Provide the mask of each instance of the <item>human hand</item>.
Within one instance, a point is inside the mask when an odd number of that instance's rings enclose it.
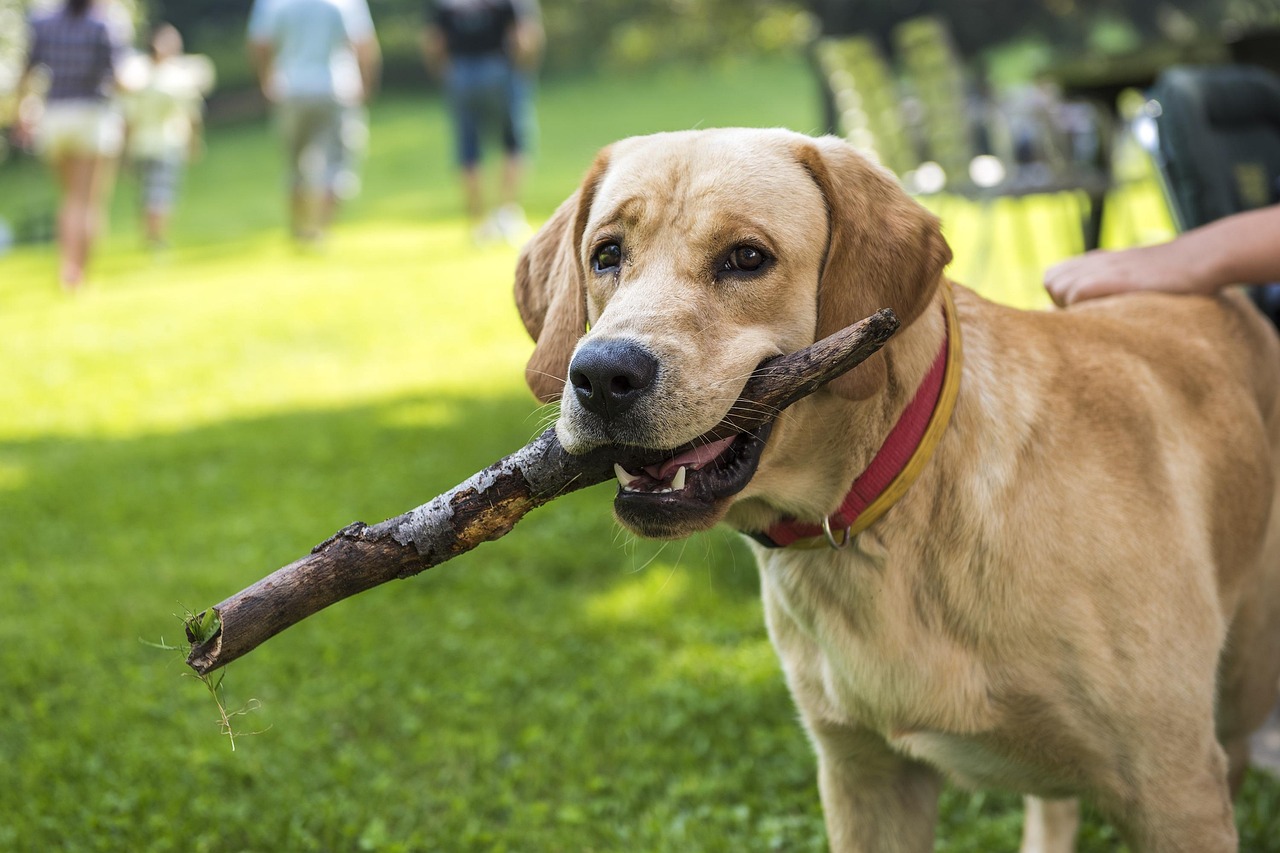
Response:
[[[11,129],[11,140],[14,146],[22,150],[30,151],[34,149],[37,126],[43,114],[43,104],[38,98],[28,95],[19,100],[14,123]]]
[[[1044,284],[1056,304],[1064,307],[1084,300],[1134,291],[1158,291],[1172,293],[1208,293],[1214,288],[1214,282],[1205,272],[1204,259],[1197,256],[1179,241],[1164,244],[1116,251],[1098,250],[1062,262],[1045,271]]]
[[[34,128],[31,122],[24,121],[20,116],[11,128],[10,133],[12,145],[16,148],[22,150],[30,150],[34,144]]]
[[[279,102],[280,96],[276,85],[271,81],[262,82],[260,89],[265,100],[269,103],[274,104]]]

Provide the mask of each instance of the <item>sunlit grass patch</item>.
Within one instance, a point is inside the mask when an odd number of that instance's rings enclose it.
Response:
[[[0,395],[0,435],[102,433],[123,436],[154,430],[173,430],[229,418],[379,399],[430,388],[485,394],[519,392],[521,373],[514,368],[527,350],[509,293],[513,251],[475,251],[453,227],[398,227],[375,224],[349,226],[321,251],[302,254],[282,241],[256,240],[233,243],[210,259],[199,248],[177,253],[161,265],[130,252],[140,266],[117,283],[109,279],[72,300],[55,291],[18,302],[0,315],[0,337],[15,355]]]
[[[665,564],[650,565],[609,590],[594,597],[587,604],[587,612],[590,617],[606,620],[612,623],[626,622],[635,623],[667,618],[673,606],[683,598],[689,584],[688,574]]]

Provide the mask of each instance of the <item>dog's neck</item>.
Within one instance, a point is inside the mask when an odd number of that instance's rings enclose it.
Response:
[[[825,546],[832,533],[821,526],[825,517],[838,543],[850,528],[854,534],[870,524],[905,490],[944,430],[959,378],[959,332],[950,300],[949,283],[943,281],[929,307],[911,325],[899,332],[883,352],[886,381],[882,390],[866,401],[850,402],[829,394],[817,396],[810,405],[793,413],[775,449],[775,463],[788,469],[785,477],[763,477],[758,500],[745,500],[730,512],[729,522],[768,545]],[[785,494],[786,483],[808,483],[803,494]],[[813,423],[824,425],[815,433]]]

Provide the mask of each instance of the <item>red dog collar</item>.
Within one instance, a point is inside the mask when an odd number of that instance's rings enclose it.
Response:
[[[763,532],[749,535],[767,547],[815,547],[827,542],[833,547],[843,547],[855,535],[870,526],[904,493],[930,458],[948,422],[957,395],[960,363],[959,330],[949,285],[943,282],[943,295],[946,334],[941,349],[910,402],[869,465],[855,480],[838,509],[820,525],[785,519]],[[838,542],[831,530],[845,531]]]

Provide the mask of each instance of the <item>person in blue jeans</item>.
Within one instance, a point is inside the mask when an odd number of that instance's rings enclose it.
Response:
[[[460,170],[467,213],[477,242],[505,239],[516,245],[530,234],[519,200],[533,121],[530,77],[540,58],[544,39],[536,0],[429,0],[421,47],[427,68],[443,81],[455,132],[455,155]],[[503,163],[498,208],[486,218],[481,169],[483,135],[500,135],[503,151]]]

